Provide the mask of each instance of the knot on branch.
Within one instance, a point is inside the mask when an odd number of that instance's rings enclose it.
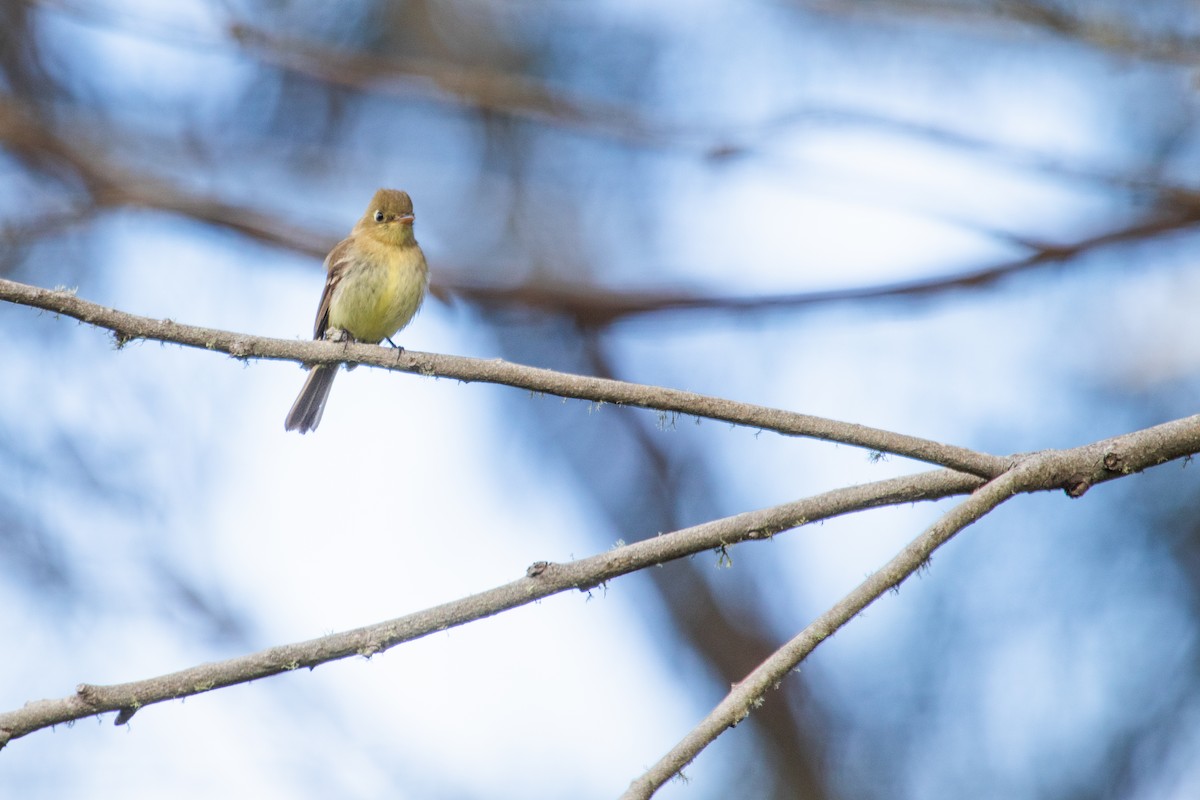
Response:
[[[90,708],[97,708],[102,704],[99,696],[100,688],[90,684],[82,683],[76,686],[76,697],[87,706]]]
[[[1116,449],[1107,452],[1103,458],[1103,464],[1104,468],[1112,472],[1122,474],[1129,474],[1134,471],[1128,464],[1125,455]]]

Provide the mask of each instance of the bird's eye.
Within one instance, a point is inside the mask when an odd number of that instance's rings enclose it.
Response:
[[[385,216],[382,210],[376,210],[374,214],[374,222],[380,223],[384,222]]]

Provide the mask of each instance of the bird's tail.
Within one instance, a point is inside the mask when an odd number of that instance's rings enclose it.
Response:
[[[327,399],[337,372],[337,365],[320,365],[312,368],[300,393],[288,414],[285,423],[285,429],[289,431],[297,430],[302,434],[315,430],[320,423]]]

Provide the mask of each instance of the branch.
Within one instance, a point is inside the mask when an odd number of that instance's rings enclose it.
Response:
[[[1128,225],[1061,244],[1046,242],[1022,242],[1031,252],[1020,258],[956,272],[902,281],[831,290],[752,296],[724,296],[676,290],[617,291],[590,284],[538,280],[511,287],[483,285],[464,279],[442,280],[442,290],[482,305],[520,306],[567,314],[584,325],[603,326],[628,317],[671,311],[718,311],[742,313],[774,309],[790,309],[843,302],[937,298],[956,291],[984,289],[1016,274],[1059,266],[1081,256],[1111,246],[1150,239],[1167,234],[1186,231],[1200,226],[1200,198],[1193,194],[1173,193],[1170,204],[1151,216]]]
[[[972,496],[942,517],[883,566],[737,683],[715,709],[649,770],[632,783],[622,799],[648,798],[681,770],[724,731],[737,725],[762,703],[767,691],[778,684],[823,642],[890,589],[894,589],[928,562],[935,550],[1004,501],[1016,494],[1062,487],[1072,497],[1080,497],[1092,485],[1143,470],[1165,462],[1200,452],[1200,414],[1066,451],[1044,451],[1021,458],[1013,468],[975,491]]]
[[[1095,13],[1088,16],[1054,8],[1051,3],[1014,0],[983,4],[948,2],[944,0],[909,0],[851,4],[826,0],[801,0],[800,6],[815,13],[867,19],[889,19],[906,24],[925,25],[930,18],[946,23],[965,23],[991,36],[1004,30],[1004,25],[1037,30],[1120,56],[1170,64],[1195,65],[1200,58],[1200,41],[1197,37],[1170,32],[1153,34],[1136,30],[1137,20],[1131,17],[1123,20],[1115,15]]]
[[[92,116],[73,118],[74,128],[63,134],[46,122],[39,109],[0,96],[0,143],[32,168],[56,177],[81,184],[87,196],[87,205],[96,208],[130,207],[155,209],[229,230],[268,244],[322,257],[333,243],[331,237],[316,235],[302,226],[280,222],[278,216],[244,205],[238,205],[178,187],[170,180],[147,171],[121,166],[98,141],[121,140],[122,134],[107,131],[108,137],[94,138],[96,130],[104,132],[110,123]]]
[[[834,442],[890,453],[980,476],[990,478],[1006,470],[1009,460],[963,448],[874,428],[678,390],[564,373],[506,362],[387,348],[373,345],[275,339],[187,325],[130,314],[86,301],[67,291],[48,290],[0,278],[0,299],[62,314],[114,332],[120,345],[139,339],[173,343],[223,352],[242,359],[292,360],[308,364],[360,364],[402,372],[511,386],[556,396],[691,415],[784,434]]]
[[[672,145],[682,132],[646,119],[634,108],[598,101],[546,80],[496,66],[469,66],[452,60],[378,55],[323,44],[317,41],[285,36],[232,18],[225,26],[226,36],[239,53],[265,65],[330,86],[379,95],[405,96],[449,104],[470,111],[496,114],[646,146]],[[210,53],[227,40],[199,34],[188,26],[174,25],[142,15],[95,8],[94,4],[53,0],[22,0],[26,4],[69,14],[74,21],[98,27],[103,31],[145,37],[152,42]]]
[[[608,552],[563,564],[540,562],[530,567],[524,578],[496,588],[392,620],[307,641],[269,648],[250,655],[198,666],[150,679],[109,686],[81,684],[72,696],[28,703],[21,709],[0,714],[0,749],[12,740],[47,727],[110,711],[119,711],[118,724],[124,723],[139,707],[193,695],[301,668],[308,668],[357,655],[368,657],[412,640],[573,589],[588,590],[612,579],[653,565],[750,540],[762,540],[809,523],[868,508],[930,500],[966,493],[982,484],[982,479],[946,470],[938,470],[841,489],[775,507],[724,518],[613,549]]]
[[[501,114],[550,126],[560,126],[582,133],[611,137],[642,145],[666,145],[671,132],[644,119],[635,109],[599,102],[530,76],[497,68],[467,66],[447,60],[379,56],[335,48],[295,38],[284,38],[242,22],[234,22],[227,29],[233,41],[249,55],[270,66],[304,76],[323,84],[369,93],[417,96],[483,112]]]

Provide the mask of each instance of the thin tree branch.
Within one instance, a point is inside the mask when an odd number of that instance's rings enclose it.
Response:
[[[746,718],[762,702],[768,690],[776,686],[819,645],[887,591],[893,589],[928,562],[935,550],[1013,495],[1060,487],[1073,497],[1079,497],[1093,485],[1200,452],[1200,414],[1114,438],[1064,451],[1044,451],[1019,458],[1012,469],[977,489],[972,496],[946,514],[877,571],[820,616],[733,687],[723,700],[667,754],[629,786],[621,800],[646,799],[682,770],[717,737]]]
[[[119,711],[118,724],[126,721],[138,708],[290,671],[359,655],[367,657],[429,634],[464,624],[571,589],[588,590],[612,579],[653,565],[750,540],[762,540],[806,524],[863,509],[929,500],[970,492],[984,482],[979,478],[947,470],[937,470],[833,491],[791,503],[708,522],[564,564],[539,563],[530,567],[526,577],[490,590],[381,623],[297,643],[269,648],[246,656],[198,666],[154,678],[111,686],[80,684],[72,696],[32,702],[15,711],[0,714],[0,748],[12,740],[47,727],[110,711]]]
[[[466,279],[442,280],[442,289],[480,304],[502,306],[521,306],[568,314],[584,325],[602,326],[634,316],[673,311],[714,310],[735,313],[755,312],[772,309],[789,309],[846,302],[907,299],[930,299],[958,291],[984,289],[1014,275],[1061,265],[1083,255],[1112,246],[1200,228],[1200,203],[1195,195],[1187,195],[1187,200],[1127,225],[1062,244],[1025,242],[1032,251],[1026,256],[981,267],[908,280],[849,288],[784,294],[737,296],[703,294],[679,290],[616,291],[593,285],[540,280],[511,287],[475,284]]]
[[[87,205],[99,208],[127,207],[156,209],[232,231],[268,244],[322,257],[332,244],[333,238],[318,235],[299,225],[281,223],[279,217],[248,206],[234,204],[180,188],[171,181],[147,171],[123,167],[90,134],[97,128],[109,124],[91,117],[74,119],[77,129],[64,136],[46,122],[38,109],[0,96],[0,143],[33,168],[64,181],[81,185],[88,199]],[[122,138],[114,134],[111,139]]]
[[[138,35],[157,42],[209,53],[228,41],[242,53],[268,67],[299,75],[326,85],[372,94],[413,97],[452,105],[472,111],[480,111],[644,145],[664,146],[683,133],[645,120],[635,109],[591,99],[542,79],[498,67],[471,67],[449,60],[375,55],[328,45],[312,40],[290,37],[233,18],[224,25],[227,39],[201,34],[190,28],[159,21],[148,15],[95,8],[94,4],[49,0],[21,0],[27,5],[56,11],[103,30]]]
[[[1200,61],[1200,38],[1173,32],[1152,33],[1137,30],[1137,21],[1131,17],[1124,19],[1110,13],[1078,14],[1045,2],[1029,2],[1025,0],[1003,0],[993,3],[966,3],[941,0],[890,0],[886,2],[848,3],[831,0],[792,0],[796,5],[812,12],[851,18],[889,20],[909,25],[925,25],[931,18],[937,21],[970,25],[972,29],[993,36],[1003,32],[1010,35],[1023,28],[1041,31],[1068,41],[1073,41],[1119,56],[1170,64],[1193,65]]]
[[[475,382],[501,384],[558,396],[686,414],[789,435],[830,441],[903,456],[983,477],[992,477],[1006,470],[1009,460],[951,445],[874,428],[678,390],[570,374],[505,362],[386,348],[374,345],[344,344],[321,341],[290,341],[185,325],[168,320],[156,320],[104,307],[81,299],[68,291],[48,290],[0,278],[0,299],[66,315],[114,332],[120,345],[139,339],[168,342],[222,352],[243,359],[291,360],[311,364],[361,364],[390,370]]]
[[[578,132],[606,136],[641,144],[664,145],[673,133],[658,128],[629,108],[590,99],[538,79],[510,71],[484,67],[469,67],[449,61],[414,58],[383,57],[324,46],[315,42],[286,38],[238,21],[227,28],[232,39],[242,49],[265,64],[316,80],[326,85],[379,94],[418,96],[480,111],[502,114],[551,126],[561,126]]]

